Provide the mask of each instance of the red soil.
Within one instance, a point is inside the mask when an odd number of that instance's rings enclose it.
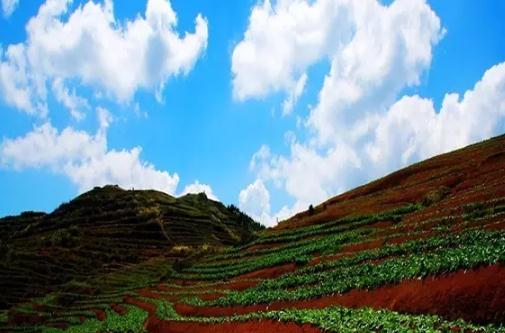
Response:
[[[351,253],[378,248],[382,246],[383,245],[385,240],[383,239],[376,239],[378,240],[373,240],[371,241],[358,243],[354,244],[350,244],[342,247],[341,250],[342,253],[347,253],[347,252]]]
[[[237,276],[234,281],[238,280],[258,278],[269,279],[274,278],[287,273],[295,271],[297,267],[295,263],[289,263],[283,265],[271,267],[251,272]]]
[[[353,290],[347,293],[340,295],[329,296],[317,299],[294,302],[279,302],[249,306],[223,307],[195,307],[183,304],[176,304],[175,309],[179,314],[189,316],[227,316],[267,310],[278,310],[288,308],[322,308],[333,305],[338,305],[356,308],[361,307],[384,308],[396,311],[416,314],[425,313],[436,314],[452,320],[460,318],[476,322],[503,322],[505,318],[505,283],[502,278],[505,274],[505,265],[493,265],[469,271],[461,271],[438,277],[432,277],[421,280],[410,280],[394,285],[381,287],[371,291],[363,290]]]
[[[209,301],[217,299],[225,295],[226,294],[220,293],[213,293],[209,294],[203,294],[199,295],[199,298],[204,301]]]
[[[431,234],[430,232],[423,232],[423,233],[412,235],[403,235],[391,238],[392,239],[387,240],[386,244],[398,244],[409,241],[418,240],[426,238],[430,238],[428,237],[432,235]]]
[[[126,314],[126,309],[120,305],[116,304],[111,304],[110,306],[113,310],[114,311],[118,314],[122,316],[122,315]]]
[[[125,303],[133,305],[148,312],[150,314],[155,314],[157,309],[155,304],[149,302],[145,302],[133,297],[129,295],[124,295],[123,300]]]
[[[98,320],[103,321],[106,319],[106,315],[105,311],[101,310],[94,310],[95,313]]]

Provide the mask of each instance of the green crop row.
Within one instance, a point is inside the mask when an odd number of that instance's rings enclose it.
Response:
[[[212,264],[208,264],[204,263],[199,265],[192,266],[185,270],[185,272],[203,274],[223,271],[223,267],[229,268],[238,265],[242,265],[246,262],[270,255],[278,255],[287,252],[300,250],[305,248],[310,249],[315,244],[320,242],[331,243],[341,243],[340,239],[353,238],[355,235],[368,236],[376,230],[369,228],[362,228],[360,229],[351,230],[339,233],[334,233],[318,238],[313,238],[302,240],[280,247],[261,250],[253,253],[246,251],[246,255],[241,258],[234,258],[230,260],[222,261],[218,261]],[[323,250],[325,249],[320,246],[317,246]],[[362,238],[363,237],[359,237],[358,240]]]
[[[372,230],[358,230],[345,233],[332,235],[316,241],[309,240],[299,248],[282,250],[274,253],[257,258],[240,262],[234,265],[228,265],[224,267],[218,267],[210,269],[200,268],[191,268],[182,273],[177,273],[172,276],[178,279],[219,280],[229,278],[256,270],[281,264],[294,262],[300,264],[305,264],[309,262],[313,253],[334,253],[344,244],[351,241],[357,241],[365,235],[370,233]]]
[[[227,322],[242,322],[256,320],[272,320],[284,322],[294,322],[300,324],[309,324],[320,328],[326,332],[350,333],[361,332],[401,333],[414,332],[428,332],[432,333],[445,332],[458,332],[505,333],[505,327],[497,325],[479,325],[467,322],[463,320],[449,321],[435,315],[419,315],[403,314],[388,310],[377,310],[366,308],[352,309],[338,306],[334,306],[321,309],[288,309],[276,311],[258,312],[242,315],[237,315],[229,317],[183,317],[176,313],[171,302],[159,300],[150,300],[157,305],[157,315],[159,319],[215,324]]]
[[[318,277],[317,273],[342,268],[349,269],[366,261],[374,260],[378,260],[390,257],[395,257],[407,255],[414,253],[425,253],[429,251],[460,247],[461,246],[477,245],[491,241],[504,234],[503,232],[488,232],[477,230],[471,230],[463,233],[425,239],[415,240],[397,244],[388,244],[380,248],[362,251],[351,257],[342,258],[338,260],[320,263],[316,265],[302,268],[293,273],[288,273],[275,279],[265,280],[258,285],[258,289],[271,289],[295,287],[302,283],[315,283]]]
[[[383,221],[389,220],[399,222],[402,216],[420,209],[422,206],[418,204],[408,204],[408,205],[392,210],[380,213],[360,216],[346,217],[329,222],[280,232],[269,236],[259,238],[250,243],[240,247],[231,249],[230,252],[207,258],[206,262],[236,258],[261,253],[261,250],[253,253],[241,251],[255,245],[273,243],[287,243],[296,241],[319,235],[325,235],[345,231],[362,226],[368,225]]]
[[[379,264],[365,263],[359,266],[343,267],[339,269],[310,274],[300,274],[298,279],[295,275],[291,275],[291,280],[284,284],[274,281],[266,282],[262,285],[241,291],[233,291],[218,299],[210,301],[203,301],[197,298],[193,298],[186,300],[190,303],[201,305],[218,305],[222,306],[235,305],[247,305],[261,303],[268,303],[283,300],[293,300],[308,299],[328,294],[342,293],[354,289],[370,289],[388,284],[397,283],[403,280],[423,277],[464,269],[469,269],[479,265],[491,264],[505,260],[505,233],[493,233],[494,238],[485,237],[471,245],[465,244],[458,248],[444,248],[428,253],[416,253],[383,261]],[[288,290],[281,288],[292,284],[293,278],[297,283],[296,287]],[[269,283],[271,288],[265,288]]]
[[[72,326],[65,330],[61,330],[56,328],[44,327],[41,331],[44,333],[71,333],[94,332],[101,332],[114,333],[127,332],[138,333],[145,332],[144,323],[148,315],[146,311],[134,306],[126,305],[127,313],[124,315],[120,315],[110,309],[106,309],[106,318],[103,322],[97,319],[90,319],[79,325]]]
[[[341,307],[330,307],[322,309],[288,309],[280,311],[274,311],[252,315],[250,319],[255,317],[259,318],[276,320],[284,322],[295,322],[301,324],[309,324],[318,327],[327,332],[349,333],[364,332],[399,333],[422,332],[436,333],[439,332],[486,332],[501,333],[505,332],[505,328],[502,326],[491,325],[483,326],[469,323],[462,320],[452,321],[448,321],[438,316],[432,315],[414,315],[402,314],[387,310],[375,310],[367,308],[353,309]]]

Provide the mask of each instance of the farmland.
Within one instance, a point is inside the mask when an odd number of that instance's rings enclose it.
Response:
[[[109,186],[92,190],[48,214],[33,212],[0,220],[2,259],[0,267],[0,332],[393,332],[505,332],[505,135],[418,163],[328,200],[269,229],[263,229],[234,207],[228,207],[198,195],[175,198],[153,191],[124,190]]]

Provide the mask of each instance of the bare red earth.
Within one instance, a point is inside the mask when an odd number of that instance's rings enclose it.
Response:
[[[111,304],[111,306],[110,306],[113,310],[114,311],[118,314],[122,316],[122,315],[126,314],[126,309],[120,305],[116,304]]]
[[[505,322],[505,282],[503,278],[505,274],[505,265],[493,265],[469,271],[460,271],[443,276],[427,278],[423,280],[409,280],[395,285],[381,287],[371,291],[363,290],[354,290],[344,294],[296,302],[279,302],[249,306],[223,307],[195,307],[183,304],[176,304],[175,309],[179,314],[189,316],[227,316],[267,310],[278,310],[288,308],[322,308],[334,305],[338,305],[355,308],[362,307],[371,307],[377,309],[388,309],[401,312],[414,313],[427,313],[440,315],[451,320],[460,318],[476,322]]]
[[[297,267],[295,263],[290,263],[282,265],[271,267],[255,271],[241,275],[237,276],[234,280],[252,279],[257,278],[269,279],[274,278],[287,273],[295,271]]]
[[[105,311],[101,310],[94,310],[95,313],[98,320],[103,321],[106,319],[106,315]]]

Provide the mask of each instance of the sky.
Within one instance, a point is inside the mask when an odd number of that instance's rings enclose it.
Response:
[[[268,227],[330,197],[419,161],[505,132],[505,5],[504,1],[346,0],[150,0],[144,1],[0,0],[0,216],[16,214],[26,210],[48,211],[97,185],[113,184],[136,189],[153,188],[174,195],[204,192],[210,197],[237,206]]]

